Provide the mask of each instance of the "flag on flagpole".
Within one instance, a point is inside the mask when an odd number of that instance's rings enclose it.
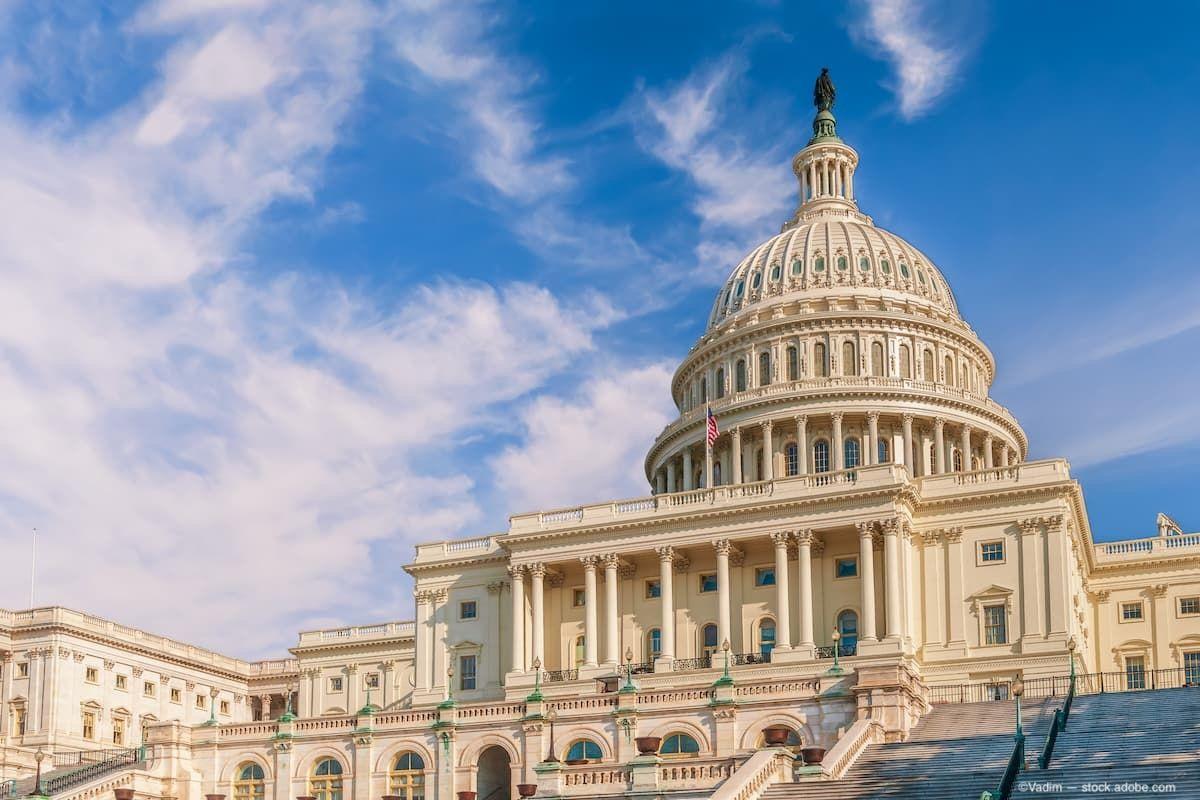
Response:
[[[719,436],[719,431],[716,419],[709,406],[707,410],[707,443],[708,447],[712,447]]]

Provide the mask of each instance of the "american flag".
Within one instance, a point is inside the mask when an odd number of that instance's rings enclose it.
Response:
[[[707,409],[707,446],[712,447],[719,436],[719,431],[717,421],[710,408]]]

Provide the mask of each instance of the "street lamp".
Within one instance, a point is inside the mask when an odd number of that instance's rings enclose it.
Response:
[[[1077,642],[1074,636],[1073,636],[1068,639],[1067,646],[1069,652],[1070,670],[1070,678],[1072,685],[1075,683],[1075,668],[1074,653],[1077,647]]]
[[[285,711],[278,719],[279,722],[290,722],[294,720],[295,716],[293,712],[292,697],[296,685],[288,681],[285,687]],[[264,714],[264,718],[269,715],[269,711]]]
[[[841,634],[839,630],[835,627],[831,635],[833,643],[832,647],[834,663],[830,671],[831,673],[838,674],[842,672],[839,662],[839,655]]]
[[[535,657],[532,662],[532,666],[535,672],[535,685],[533,693],[527,697],[527,701],[532,702],[542,701],[543,697],[540,691],[541,673],[542,663],[540,657]]]
[[[452,701],[453,683],[454,670],[453,666],[448,667],[446,672],[447,676],[447,701]]]
[[[549,752],[545,762],[550,763],[560,763],[555,753],[554,728],[555,722],[557,718],[557,713],[555,709],[551,707],[546,715],[549,725]]]
[[[729,639],[727,638],[723,641],[722,648],[724,655],[724,673],[723,678],[728,679],[730,678],[730,653],[731,647]]]
[[[1016,732],[1015,737],[1018,742],[1023,742],[1024,738],[1022,723],[1022,714],[1021,707],[1022,697],[1024,690],[1024,682],[1018,674],[1011,686],[1011,690],[1016,702]]]
[[[36,771],[34,789],[34,794],[40,796],[44,796],[44,790],[41,778],[41,765],[46,755],[40,745],[34,756],[36,767]]]
[[[625,652],[626,674],[626,683],[622,691],[634,691],[635,688],[632,682],[633,654],[631,647],[627,647]]]

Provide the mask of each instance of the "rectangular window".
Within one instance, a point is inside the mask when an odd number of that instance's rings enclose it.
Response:
[[[343,691],[343,678],[339,676],[329,677],[329,692],[339,692]]]
[[[839,558],[835,560],[835,578],[853,578],[858,576],[857,561],[857,557],[846,557],[844,558]]]
[[[156,692],[156,685],[152,682],[148,681],[144,682],[143,689],[143,693],[145,697],[154,697]]]
[[[464,620],[477,619],[477,601],[464,601],[460,603],[460,619]]]
[[[170,691],[170,701],[176,703],[182,703],[182,691],[177,688],[171,688]]]
[[[85,670],[85,681],[94,684],[98,683],[98,669],[94,667],[87,667]]]
[[[82,712],[82,735],[84,739],[93,740],[96,734],[95,727],[96,716],[94,712],[88,711]]]
[[[760,567],[755,569],[755,586],[760,587],[773,586],[776,584],[775,567]]]
[[[1200,597],[1185,597],[1179,599],[1179,614],[1182,616],[1196,615],[1200,614]]]
[[[14,709],[12,717],[12,734],[15,736],[24,736],[26,731],[26,714],[25,709],[20,707]]]
[[[113,720],[112,741],[113,745],[122,746],[125,744],[125,737],[126,723],[124,719],[118,718]]]
[[[476,687],[476,661],[477,657],[474,655],[462,655],[459,660],[460,667],[459,671],[460,683],[460,689],[465,690],[474,690]]]
[[[225,700],[221,700],[219,706],[219,713],[223,715],[227,715],[230,713],[230,709],[229,702]]]
[[[1200,651],[1184,652],[1184,658],[1185,680],[1187,684],[1193,686],[1200,685]]]
[[[1001,540],[992,542],[984,542],[980,544],[980,563],[1000,563],[1005,561],[1004,544]]]
[[[1126,659],[1126,666],[1125,670],[1126,674],[1127,689],[1143,689],[1146,687],[1145,674],[1145,660],[1143,656],[1131,656]]]
[[[990,645],[1007,643],[1006,620],[1006,609],[1004,605],[984,606],[984,622],[985,644]]]
[[[656,599],[661,597],[661,581],[658,579],[652,579],[645,582],[645,597],[648,599]]]
[[[699,591],[702,593],[709,593],[718,591],[717,574],[702,574],[700,577],[700,586]]]
[[[572,603],[573,607],[584,607],[586,603],[586,593],[584,589],[578,588],[574,588],[572,594]]]
[[[17,677],[22,678],[27,678],[29,674],[29,662],[20,662],[17,666]]]
[[[115,688],[119,690],[127,690],[127,685],[128,681],[127,676],[118,673],[115,677]]]
[[[198,692],[195,696],[195,708],[200,709],[207,709],[207,700],[206,695]]]
[[[370,672],[365,675],[364,682],[365,689],[378,689],[380,685],[380,674],[376,672]]]
[[[1122,621],[1139,621],[1144,619],[1143,604],[1139,601],[1122,603],[1120,604]]]

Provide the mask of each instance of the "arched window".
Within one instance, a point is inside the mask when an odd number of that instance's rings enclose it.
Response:
[[[954,448],[952,458],[952,471],[959,472],[963,471],[963,456],[962,451],[957,448]]]
[[[935,382],[936,379],[933,352],[927,349],[923,351],[923,370],[922,379],[929,382]]]
[[[837,256],[837,267],[839,271],[846,271],[848,268],[848,259],[844,256]]]
[[[814,262],[814,271],[817,273],[823,273],[825,270],[825,259],[821,256],[817,256]]]
[[[794,381],[799,379],[799,367],[798,348],[794,346],[787,347],[787,380]]]
[[[702,376],[700,383],[700,394],[702,403],[708,403],[708,391],[707,378]]]
[[[887,439],[880,437],[877,443],[877,464],[886,464],[890,462],[889,451],[889,443]]]
[[[945,356],[944,363],[945,381],[947,385],[953,386],[955,381],[955,377],[952,358],[949,356]]]
[[[689,734],[680,732],[671,734],[664,738],[658,754],[665,756],[686,756],[698,754],[700,749],[696,740]]]
[[[703,626],[700,639],[701,648],[701,654],[704,659],[707,666],[712,666],[712,659],[715,655],[719,647],[718,638],[718,628],[716,624],[710,623]]]
[[[263,800],[265,792],[265,774],[261,766],[252,762],[247,762],[239,767],[233,788],[234,800]]]
[[[857,375],[857,362],[855,349],[855,345],[851,342],[843,342],[842,349],[842,374],[848,376]]]
[[[573,742],[568,749],[566,759],[568,762],[589,761],[600,761],[603,757],[603,753],[599,745],[595,742],[589,739],[580,739]]]
[[[829,453],[829,445],[828,441],[822,439],[817,441],[813,447],[813,457],[814,471],[819,473],[828,472],[830,468]]]
[[[735,391],[740,392],[746,391],[747,386],[746,363],[744,359],[739,359],[736,364],[735,369]]]
[[[860,270],[865,273],[870,271],[870,261],[865,255],[860,258],[859,264]]]
[[[658,628],[652,628],[647,633],[647,648],[648,660],[653,660],[660,656],[662,651],[661,644],[661,630]]]
[[[776,624],[774,620],[770,618],[765,618],[758,624],[758,648],[760,654],[765,661],[769,661],[776,642]]]
[[[393,763],[389,776],[390,794],[409,800],[424,800],[425,764],[420,755],[410,750],[399,755]]]
[[[855,438],[847,438],[844,443],[844,465],[846,469],[851,469],[860,466],[861,451],[859,441]]]
[[[964,363],[961,368],[959,387],[965,390],[970,388],[969,380],[968,365]]]
[[[814,362],[815,374],[819,377],[828,377],[829,373],[829,365],[826,344],[817,342],[814,346]]]
[[[856,612],[852,610],[844,610],[837,617],[836,626],[840,634],[839,646],[843,655],[853,655],[856,651],[858,636],[858,617]]]
[[[793,442],[787,444],[784,449],[785,457],[785,473],[788,477],[799,475],[799,454],[798,445]]]
[[[759,386],[765,386],[770,384],[771,373],[770,356],[769,352],[764,351],[760,353],[758,365]]]
[[[310,777],[308,794],[318,800],[342,800],[343,794],[342,765],[336,760],[332,758],[323,758],[317,762]]]
[[[885,369],[884,350],[881,343],[875,342],[872,346],[872,363],[871,367],[873,376],[880,377],[884,375]]]
[[[771,272],[771,281],[776,282],[780,280],[782,273],[782,269],[781,265],[777,263],[773,265]]]
[[[899,365],[900,378],[910,379],[912,376],[912,372],[910,360],[910,350],[907,345],[901,344],[898,349]]]
[[[574,643],[574,666],[577,670],[584,663],[586,647],[585,636],[581,635],[575,638]]]
[[[719,368],[716,373],[716,397],[719,399],[725,397],[725,374],[723,368]]]

